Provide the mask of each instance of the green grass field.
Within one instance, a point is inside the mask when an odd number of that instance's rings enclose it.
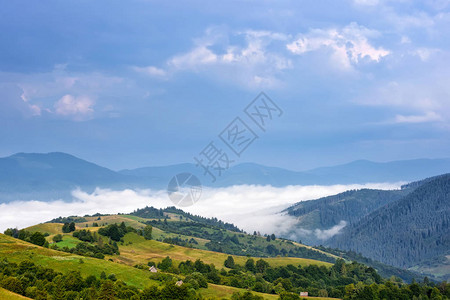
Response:
[[[128,215],[108,215],[97,217],[84,217],[87,222],[80,223],[76,223],[77,230],[82,229],[86,229],[94,232],[104,226],[111,224],[124,222],[126,226],[130,226],[137,229],[141,229],[146,226],[143,222],[151,220],[136,216]],[[208,251],[208,248],[204,245],[210,241],[207,239],[169,232],[164,231],[156,227],[153,227],[153,239],[162,241],[166,238],[178,238],[189,241],[193,238],[199,244],[192,244],[193,247],[199,249]],[[241,243],[264,249],[267,245],[266,238],[261,236],[256,236],[228,231],[223,232],[231,238],[237,234]],[[25,229],[32,231],[48,232],[50,236],[46,238],[49,243],[52,243],[53,234],[62,233],[62,224],[54,223],[43,223]],[[276,239],[270,243],[279,249],[284,248],[288,250],[298,247],[302,247],[312,249],[312,247],[297,243],[280,239]],[[75,247],[79,241],[68,236],[72,234],[66,234],[62,242],[57,244],[61,248],[65,246],[70,248]],[[180,220],[180,216],[172,213],[165,213],[172,218],[167,220],[175,222]],[[207,227],[202,230],[212,234],[215,230]],[[337,256],[315,249],[314,250],[335,258]],[[92,227],[94,223],[98,223],[99,227]]]
[[[63,236],[63,240],[62,241],[57,243],[57,245],[59,248],[63,248],[67,246],[68,248],[72,248],[76,246],[77,244],[81,242],[80,240],[76,238],[71,235],[68,234]],[[50,240],[52,236],[49,236],[49,238]]]
[[[224,267],[224,261],[230,255],[207,250],[205,244],[210,240],[168,232],[153,226],[153,240],[146,240],[142,237],[134,233],[129,233],[124,236],[124,243],[118,243],[121,255],[109,256],[102,260],[75,255],[36,246],[4,235],[0,235],[0,258],[7,257],[9,261],[19,262],[29,258],[37,264],[51,268],[63,273],[70,271],[79,271],[83,276],[94,275],[99,277],[103,270],[107,275],[115,274],[118,279],[141,289],[149,285],[156,285],[160,283],[150,279],[148,271],[132,267],[137,264],[146,264],[150,261],[159,262],[167,256],[171,257],[175,264],[187,260],[195,261],[199,259],[206,263],[213,264],[219,269]],[[111,215],[98,217],[85,217],[86,222],[76,224],[77,230],[84,229],[96,231],[103,226],[111,224],[124,222],[126,226],[142,229],[146,226],[143,222],[150,220],[139,217],[127,215]],[[64,240],[56,244],[61,248],[66,246],[70,248],[75,247],[80,241],[72,236],[72,233],[63,234],[62,230],[62,224],[54,223],[45,223],[25,228],[33,232],[37,231],[50,234],[47,239],[51,244],[54,235],[62,233]],[[272,266],[285,266],[289,264],[305,266],[313,264],[321,266],[332,267],[331,263],[310,259],[279,256],[275,257],[263,258]],[[203,297],[216,299],[230,297],[235,291],[244,292],[246,290],[227,286],[209,284],[208,289],[200,289],[199,292]],[[186,240],[193,238],[198,242],[195,249],[164,243],[155,239],[176,238],[177,237]],[[265,237],[238,234],[240,241],[263,247],[266,243]],[[289,246],[286,241],[278,239],[271,242],[274,246],[285,247],[295,246],[308,247],[294,242]],[[237,264],[244,265],[248,258],[247,256],[232,255]],[[267,299],[278,299],[277,295],[257,293]],[[177,215],[171,215],[172,221],[177,221]],[[203,229],[212,233],[214,229],[206,228]],[[231,237],[237,233],[231,232],[226,232]],[[93,227],[93,223],[98,223],[99,227]],[[332,299],[330,298],[313,298],[317,299]],[[255,261],[260,258],[254,257]]]
[[[199,249],[206,250],[208,248],[204,245],[209,242],[209,240],[201,238],[190,236],[182,235],[173,233],[165,232],[158,228],[154,227],[153,226],[152,235],[153,239],[157,240],[162,239],[160,240],[164,240],[164,238],[174,238],[178,237],[185,240],[189,240],[192,238],[197,241],[198,244],[194,246]]]
[[[30,298],[19,295],[4,289],[0,287],[0,299],[3,300],[19,300],[30,299]]]
[[[211,289],[202,289],[201,291],[201,295],[205,298],[212,298],[214,299],[227,297],[235,292],[243,292],[243,290],[238,288],[227,286],[226,286],[210,284],[208,285],[215,288]],[[265,299],[270,299],[272,300],[279,299],[279,295],[269,294],[260,293],[256,292],[252,292],[253,294],[261,296]],[[304,299],[327,300],[341,300],[336,298],[313,297],[303,297],[300,299]]]
[[[153,239],[148,241],[134,233],[127,234],[124,238],[124,244],[119,243],[120,256],[113,256],[107,257],[119,263],[131,266],[138,264],[147,264],[148,261],[158,262],[169,255],[174,261],[178,263],[189,259],[193,261],[200,259],[206,263],[213,263],[219,268],[223,267],[223,263],[229,255],[222,253],[210,251],[204,246],[209,240],[189,236],[166,232],[154,227],[153,230]],[[146,225],[140,222],[148,219],[127,215],[111,215],[109,216],[101,216],[99,221],[97,217],[84,217],[88,222],[76,223],[77,229],[87,229],[92,231],[96,231],[102,227],[86,227],[86,225],[91,226],[96,221],[100,226],[105,225],[124,222],[127,226],[131,226],[135,228],[142,228]],[[280,257],[275,257],[263,258],[273,266],[284,266],[289,264],[305,266],[312,264],[329,267],[333,264],[311,259],[278,256]],[[38,231],[52,233],[47,239],[51,244],[53,235],[62,232],[62,224],[52,223],[43,223],[27,228],[27,230],[34,231]],[[171,238],[178,237],[184,239],[188,239],[194,238],[198,243],[196,249],[167,244],[154,240],[157,239],[163,239],[167,237]],[[61,248],[66,246],[70,248],[75,247],[80,241],[72,236],[72,234],[63,234],[63,241],[56,244]],[[264,245],[265,238],[239,234],[241,240],[251,240],[254,245]],[[236,263],[243,265],[249,257],[233,255]],[[274,245],[283,246],[286,242],[278,239],[272,242]],[[309,248],[311,247],[296,243],[292,243],[296,246]],[[176,215],[172,215],[172,219],[176,219]],[[213,230],[206,227],[205,230]],[[230,236],[235,233],[229,232]],[[256,260],[260,258],[253,258]]]
[[[140,270],[126,265],[114,263],[109,261],[75,255],[71,254],[44,248],[37,246],[0,234],[0,258],[7,258],[9,261],[18,263],[24,260],[31,260],[38,265],[51,268],[63,273],[70,271],[79,271],[85,277],[93,274],[99,278],[102,271],[105,271],[106,274],[115,274],[118,279],[122,280],[128,284],[133,285],[139,288],[143,288],[149,285],[157,284],[157,282],[150,280],[148,275],[148,271]],[[79,263],[81,258],[84,263]]]
[[[41,223],[24,229],[28,230],[26,231],[35,232],[48,233],[51,235],[55,234],[62,233],[62,230],[63,224],[55,223]]]
[[[23,241],[4,235],[0,233],[0,259],[6,258],[10,261],[18,263],[24,260],[32,260],[35,264],[50,268],[63,273],[71,271],[79,271],[85,277],[92,275],[99,277],[103,270],[107,275],[115,274],[118,279],[141,289],[150,285],[158,285],[159,282],[149,279],[149,270],[142,270],[129,266],[136,261],[148,262],[150,255],[156,261],[168,255],[178,261],[189,259],[194,260],[199,258],[205,261],[214,263],[220,268],[227,256],[226,254],[174,246],[152,240],[148,241],[137,235],[130,233],[125,237],[125,241],[130,241],[134,244],[121,247],[121,251],[127,252],[122,256],[114,257],[117,262],[80,256],[53,250],[33,245]],[[218,299],[231,297],[232,293],[238,291],[242,293],[246,290],[225,286],[210,284],[207,289],[200,289],[199,292],[206,298]],[[312,262],[307,260],[287,258],[273,258],[267,260],[274,265],[279,265],[291,263],[305,265]],[[0,290],[0,299],[29,299],[8,292]],[[278,299],[277,295],[257,293],[267,299]],[[248,258],[235,256],[238,263],[242,263]]]
[[[149,261],[160,262],[165,256],[170,256],[174,261],[179,262],[187,260],[193,260],[199,259],[208,264],[213,263],[218,268],[223,267],[224,260],[230,255],[222,253],[183,247],[164,243],[153,240],[145,240],[144,238],[133,233],[128,233],[124,238],[124,246],[119,246],[121,255],[111,257],[112,259],[123,263],[132,265],[140,263],[145,264]],[[273,266],[281,266],[290,264],[306,266],[312,264],[322,266],[332,267],[331,263],[308,259],[288,257],[272,257],[263,259]],[[244,256],[233,256],[236,263],[244,265],[248,257]],[[256,260],[260,258],[253,258]]]

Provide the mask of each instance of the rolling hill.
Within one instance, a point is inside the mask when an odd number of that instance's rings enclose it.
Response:
[[[394,290],[391,281],[382,278],[373,267],[340,259],[341,253],[321,249],[317,249],[274,236],[248,235],[233,225],[217,220],[193,215],[172,207],[161,209],[146,207],[127,214],[59,217],[46,223],[38,224],[21,230],[11,229],[0,235],[0,285],[17,291],[21,294],[33,298],[39,293],[56,297],[62,292],[75,298],[92,292],[92,287],[97,286],[97,294],[113,293],[120,299],[146,299],[155,293],[172,294],[162,299],[217,299],[298,299],[298,293],[305,290],[318,299],[342,298],[356,285],[365,288],[366,284],[379,285],[389,298],[392,293],[408,293],[411,286],[401,283],[401,279],[392,279],[398,287]],[[62,287],[66,292],[50,289],[51,282],[46,285],[34,285],[33,281],[21,281],[20,272],[27,272],[28,276],[41,276],[47,274],[44,280],[58,282],[66,282]],[[148,270],[153,264],[158,270],[155,274]],[[426,286],[417,292],[426,293]],[[173,293],[184,293],[180,298]],[[74,279],[80,285],[73,285]],[[355,289],[355,295],[361,291]]]
[[[82,277],[94,276],[99,279],[103,273],[108,274],[114,274],[115,278],[130,286],[140,289],[150,286],[161,286],[165,281],[161,282],[161,276],[185,280],[186,276],[176,271],[167,270],[165,274],[151,276],[147,266],[149,262],[159,265],[169,256],[176,266],[187,261],[200,262],[205,266],[214,265],[217,270],[228,270],[232,274],[239,271],[223,266],[226,259],[232,256],[236,265],[244,266],[251,256],[234,255],[201,249],[209,240],[202,238],[164,231],[155,226],[153,230],[154,239],[146,239],[135,231],[145,228],[150,220],[157,221],[157,218],[144,218],[136,215],[149,213],[150,208],[145,208],[128,215],[100,215],[80,217],[58,218],[47,223],[38,224],[25,229],[28,233],[44,233],[51,249],[34,245],[28,242],[5,235],[0,234],[0,261],[6,257],[8,263],[20,263],[26,260],[32,260],[36,265],[48,267],[58,272],[80,272]],[[76,238],[72,234],[63,232],[63,224],[54,221],[74,221],[76,231],[88,230],[94,233],[98,233],[100,229],[116,224],[122,223],[130,229],[117,243],[120,254],[116,255],[106,255],[104,259],[89,257],[88,252],[81,255],[80,251],[72,253],[74,249],[78,249],[84,242]],[[201,218],[173,208],[158,217],[164,218],[167,223],[179,224],[181,229],[187,223],[201,225],[202,230],[212,232],[228,232],[231,236],[241,231],[217,220]],[[290,265],[308,269],[322,267],[326,270],[332,267],[332,263],[307,258],[274,256],[264,258],[268,267],[276,269]],[[228,282],[224,279],[222,284],[210,282],[207,287],[197,291],[204,297],[214,299],[231,297],[233,293],[245,293],[240,284]],[[248,236],[249,245],[241,238],[242,247],[248,247],[252,241],[259,240],[259,244],[274,245],[275,248],[282,247],[290,247],[303,248],[334,260],[335,256],[305,246],[282,240],[275,240],[267,241],[265,237]],[[277,299],[279,295],[268,293],[263,293],[256,290],[252,294],[260,296],[264,299]],[[176,241],[185,240],[197,241],[190,246],[178,246]],[[62,235],[62,241],[56,243],[52,240],[57,235]],[[229,231],[223,228],[230,227],[236,231]],[[169,242],[168,238],[178,238]],[[183,223],[179,217],[185,218]]]

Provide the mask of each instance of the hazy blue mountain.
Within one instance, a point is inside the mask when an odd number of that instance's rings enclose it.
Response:
[[[246,163],[238,164],[222,172],[218,177],[216,171],[211,171],[215,176],[217,181],[213,182],[212,177],[205,173],[204,169],[193,164],[187,163],[161,167],[148,167],[129,170],[123,170],[119,173],[126,175],[130,175],[148,180],[154,180],[159,179],[166,184],[176,174],[186,172],[196,175],[205,186],[220,187],[247,184],[281,186],[304,184],[315,184],[321,181],[319,177],[302,172],[297,172],[275,167],[269,167],[253,163]]]
[[[108,169],[64,153],[55,152],[55,153],[40,154],[34,153],[30,154],[26,153],[20,153],[4,158],[0,158],[0,202],[18,199],[25,200],[32,199],[59,198],[68,199],[70,196],[70,191],[78,187],[82,188],[86,190],[91,190],[97,186],[104,187],[123,184],[130,180],[123,175]]]
[[[341,183],[370,182],[384,182],[407,181],[414,181],[450,172],[450,158],[443,159],[426,159],[404,160],[379,163],[366,160],[360,160],[345,164],[336,166],[319,168],[314,169],[307,172],[309,174],[315,175],[329,181],[331,183],[337,180]]]
[[[357,222],[345,228],[342,233],[337,235],[328,241],[328,245],[345,250],[352,250],[365,256],[394,266],[408,268],[420,266],[424,264],[429,265],[430,261],[442,261],[440,271],[444,277],[449,278],[450,266],[446,257],[450,255],[450,173],[426,181],[409,194],[374,211]]]
[[[379,163],[361,160],[346,164],[330,167],[313,169],[308,171],[302,171],[298,172],[275,167],[270,167],[252,163],[244,163],[233,166],[230,169],[223,171],[221,177],[217,176],[216,182],[212,183],[210,175],[204,175],[204,170],[200,167],[196,167],[195,164],[182,164],[164,167],[150,167],[120,171],[121,174],[130,175],[142,178],[154,179],[159,178],[164,178],[163,182],[167,182],[175,174],[183,172],[189,172],[197,175],[204,185],[221,187],[239,184],[253,184],[277,186],[322,184],[320,185],[359,183],[413,181],[445,173],[450,172],[450,159],[418,159],[414,160],[396,161],[383,163]]]
[[[229,170],[224,170],[214,183],[209,175],[204,173],[203,169],[191,163],[157,167],[147,167],[130,170],[124,170],[117,172],[64,153],[33,154],[21,153],[0,159],[0,202],[4,202],[18,199],[25,200],[31,199],[48,200],[61,198],[67,200],[71,200],[70,191],[78,187],[90,192],[96,187],[119,189],[120,188],[140,188],[165,189],[168,183],[173,176],[179,173],[187,172],[195,174],[205,186],[220,187],[242,184],[269,185],[276,186],[321,184],[319,185],[375,182],[410,181],[429,176],[450,172],[450,159],[438,159],[430,160],[426,159],[384,163],[376,163],[365,161],[359,161],[343,165],[300,172],[292,171],[280,168],[264,166],[252,163],[245,163],[234,165]]]

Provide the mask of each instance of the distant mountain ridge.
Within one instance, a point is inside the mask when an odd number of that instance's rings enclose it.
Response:
[[[312,200],[302,201],[290,206],[281,212],[298,218],[300,229],[313,230],[319,229],[324,230],[335,226],[344,220],[347,224],[354,224],[378,209],[388,204],[401,199],[406,196],[417,188],[434,180],[442,176],[440,175],[402,185],[401,189],[391,190],[366,189],[350,190],[334,195]],[[323,242],[321,240],[311,239],[305,236],[307,243],[314,244]],[[295,231],[295,227],[291,230]]]
[[[119,184],[127,182],[128,178],[118,173],[90,162],[83,160],[69,154],[58,152],[44,154],[34,153],[18,153],[5,158],[0,158],[0,203],[5,201],[18,199],[25,200],[32,199],[36,196],[37,199],[44,199],[48,198],[55,199],[69,199],[71,190],[81,187],[87,190],[92,190],[97,186],[109,186],[113,184]]]
[[[242,163],[231,167],[230,169],[223,171],[222,176],[218,177],[216,184],[211,184],[208,177],[203,175],[203,170],[194,164],[187,163],[161,167],[147,167],[135,169],[118,171],[122,174],[153,178],[151,177],[166,176],[168,181],[175,172],[189,172],[199,176],[200,179],[204,178],[204,185],[219,186],[227,186],[241,184],[253,184],[278,186],[297,185],[311,185],[318,184],[322,185],[341,184],[367,183],[374,182],[410,182],[450,172],[450,158],[443,158],[441,159],[421,159],[385,162],[381,163],[364,160],[360,160],[340,165],[329,167],[324,167],[303,171],[294,171],[276,167],[270,167],[253,163]],[[166,170],[174,171],[172,173]]]
[[[205,186],[218,187],[247,184],[260,185],[269,185],[280,187],[291,185],[317,185],[352,184],[374,182],[388,182],[411,181],[443,173],[450,172],[450,159],[425,159],[379,163],[367,161],[358,161],[342,165],[299,172],[273,167],[269,167],[252,163],[237,164],[222,172],[222,176],[218,177],[216,182],[212,183],[210,177],[204,174],[204,170],[192,163],[188,163],[156,167],[147,167],[129,170],[114,171],[65,153],[55,152],[51,153],[20,153],[0,159],[0,203],[16,200],[47,200],[58,199],[71,200],[71,191],[77,188],[92,192],[95,187],[118,189],[130,188],[151,189],[165,189],[171,178],[178,173],[188,172],[196,175]]]

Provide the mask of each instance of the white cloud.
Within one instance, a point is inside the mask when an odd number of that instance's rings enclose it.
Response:
[[[142,67],[138,67],[134,66],[136,67],[132,67],[133,70],[139,73],[145,74],[154,77],[165,78],[169,75],[168,74],[165,70],[152,66]]]
[[[409,44],[411,43],[411,39],[407,36],[405,36],[405,35],[401,37],[400,43],[403,44]]]
[[[391,81],[391,82],[376,88],[375,91],[371,91],[367,93],[369,96],[360,102],[363,104],[372,105],[383,105],[412,108],[420,110],[434,110],[440,107],[439,101],[430,98],[428,94],[429,90],[427,89],[423,89],[412,82],[401,82]]]
[[[120,95],[121,93],[129,96],[129,92],[130,88],[134,88],[133,83],[129,80],[125,80],[119,77],[109,76],[96,72],[83,73],[71,72],[65,70],[65,66],[57,65],[52,71],[43,73],[22,73],[0,72],[0,82],[20,88],[17,101],[22,101],[28,109],[26,111],[26,115],[40,116],[45,117],[57,115],[64,116],[77,121],[88,119],[94,116],[93,112],[94,98],[97,107],[102,105],[97,99],[101,98],[106,94],[110,97],[111,94]],[[110,103],[107,105],[114,105]]]
[[[296,218],[278,213],[291,205],[300,201],[314,199],[342,192],[351,189],[369,188],[388,189],[398,188],[403,183],[391,184],[377,184],[319,186],[291,186],[280,188],[269,186],[236,186],[215,189],[207,188],[203,191],[202,197],[195,205],[182,209],[186,211],[208,217],[214,217],[234,224],[248,232],[259,231],[263,233],[274,233],[278,235],[288,232],[297,222]],[[149,206],[161,208],[173,205],[165,191],[152,191],[148,190],[136,191],[128,190],[116,191],[97,189],[94,193],[90,194],[77,190],[73,192],[74,202],[54,201],[49,202],[33,201],[17,201],[4,204],[0,204],[0,232],[9,227],[15,227],[22,228],[52,219],[59,216],[82,215],[99,213],[128,213],[138,208]],[[315,232],[318,236],[326,237],[338,231],[339,227],[328,230]]]
[[[133,70],[153,76],[167,77],[170,74],[186,71],[201,73],[211,75],[210,77],[232,82],[239,85],[243,85],[247,87],[278,87],[280,83],[276,76],[282,71],[293,67],[291,61],[278,52],[273,50],[269,50],[269,46],[279,43],[279,48],[283,49],[282,45],[288,36],[280,33],[265,31],[246,30],[233,33],[212,27],[208,29],[203,37],[194,40],[194,47],[189,51],[175,55],[168,59],[165,68],[161,69],[153,67],[133,67]],[[232,38],[243,39],[243,42],[229,42]]]
[[[169,65],[174,67],[180,70],[184,70],[188,69],[195,70],[199,67],[212,64],[218,62],[218,56],[213,52],[209,49],[207,45],[200,45],[195,48],[189,52],[178,56],[176,56],[169,61]]]
[[[72,117],[76,120],[82,120],[89,119],[92,115],[94,111],[93,108],[94,100],[86,96],[75,97],[71,95],[67,94],[61,98],[56,102],[54,106],[56,114],[64,116],[68,116]]]
[[[428,123],[433,122],[437,126],[447,131],[450,123],[450,82],[448,78],[447,71],[438,71],[418,70],[417,72],[427,73],[429,75],[413,79],[404,80],[399,82],[395,81],[388,82],[364,91],[364,95],[354,101],[357,103],[363,105],[388,107],[395,111],[395,115],[389,120],[379,123],[381,124],[404,123]]]
[[[441,51],[439,49],[429,48],[419,48],[412,51],[412,54],[418,56],[423,62],[427,62],[430,58],[433,55]]]
[[[341,29],[334,28],[325,30],[323,29],[315,29],[306,34],[302,34],[294,42],[287,44],[287,49],[293,53],[298,55],[302,55],[308,52],[317,51],[323,49],[331,49],[331,61],[338,67],[344,69],[350,69],[355,65],[366,59],[370,61],[378,62],[391,52],[381,47],[375,47],[370,44],[368,38],[377,36],[379,33],[376,31],[368,29],[355,23],[352,23]]]
[[[422,115],[410,115],[406,116],[402,115],[396,115],[395,120],[396,123],[419,123],[434,122],[438,122],[443,120],[443,118],[438,114],[434,112],[427,112],[426,114]]]
[[[41,108],[39,105],[35,104],[33,104],[29,103],[29,100],[24,89],[22,89],[22,93],[20,97],[26,104],[28,107],[29,111],[30,111],[32,116],[40,116],[41,114]]]
[[[325,230],[315,229],[314,233],[318,239],[322,240],[326,240],[332,237],[340,232],[347,224],[347,222],[343,220],[341,220],[339,224],[336,225],[329,229]]]

